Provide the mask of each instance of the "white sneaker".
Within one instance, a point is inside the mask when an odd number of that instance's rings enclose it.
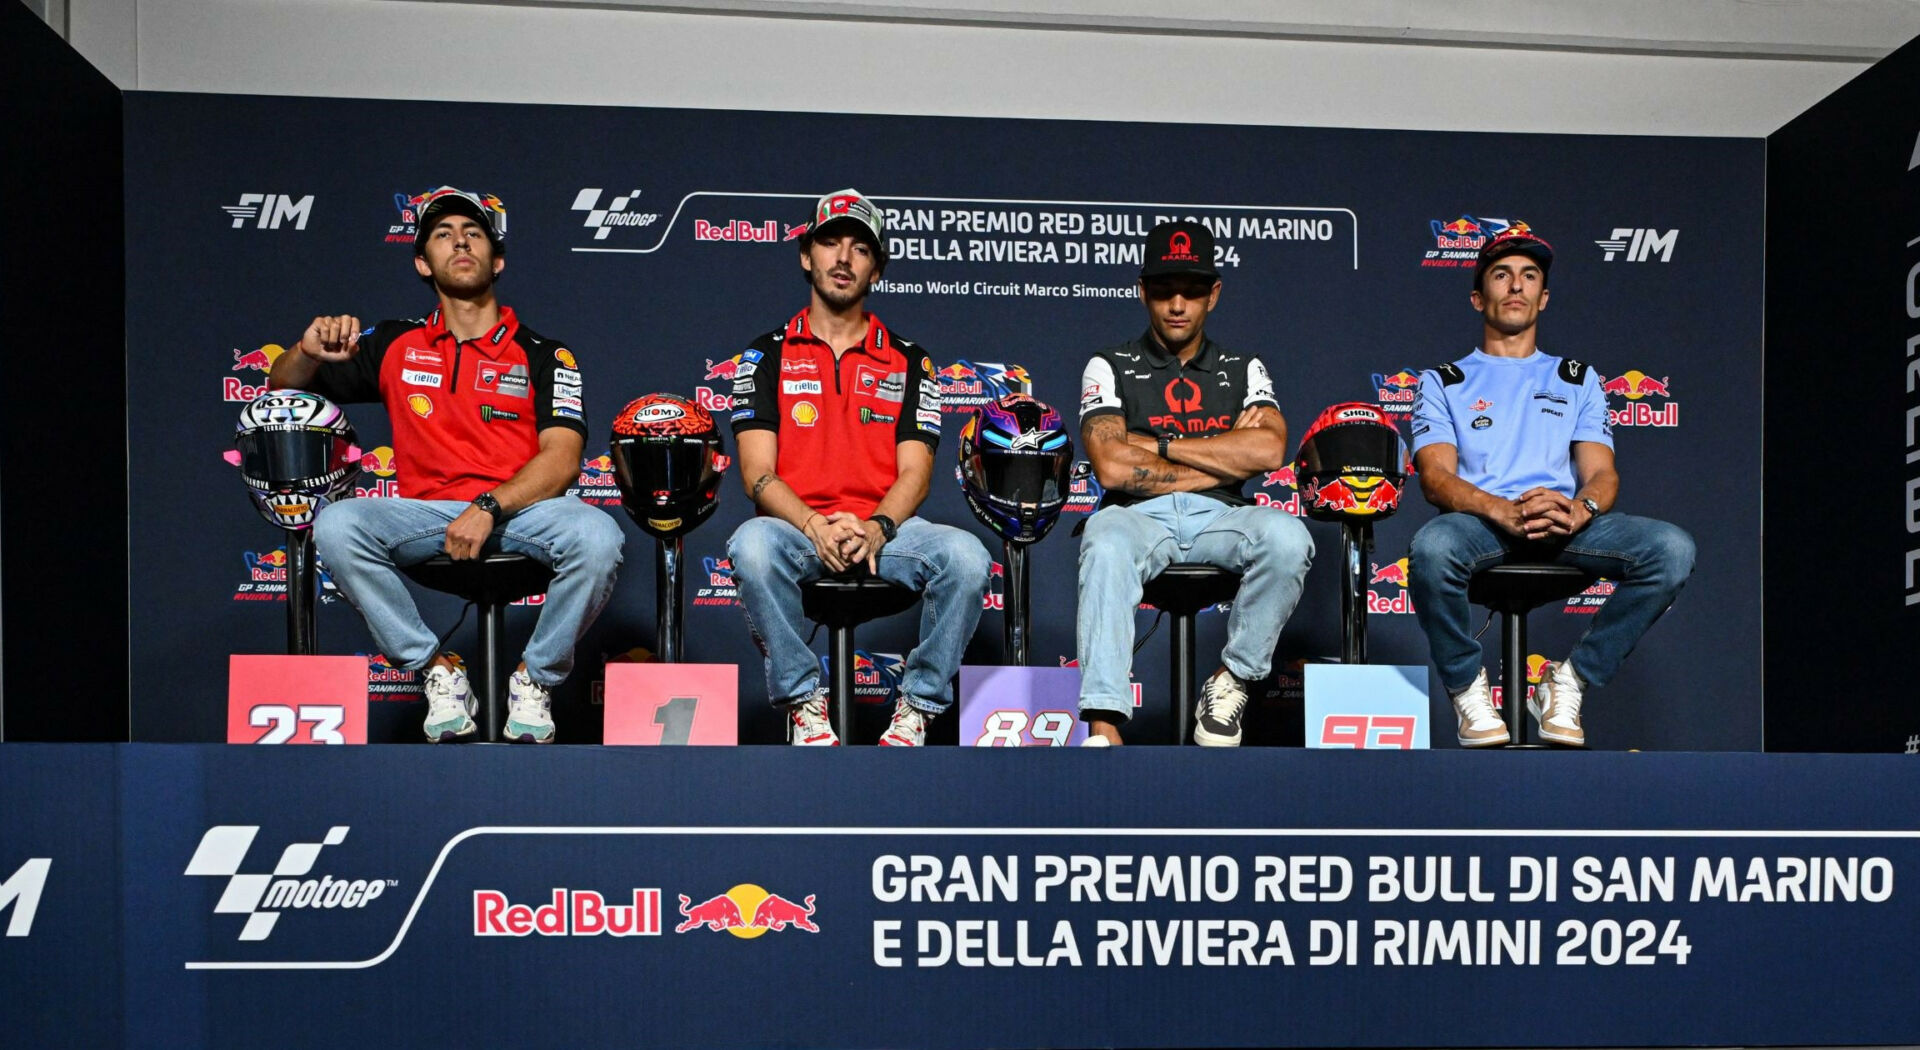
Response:
[[[1457,740],[1462,747],[1471,748],[1501,746],[1510,743],[1511,737],[1505,724],[1493,710],[1487,672],[1482,668],[1471,684],[1451,697],[1458,721]]]
[[[827,693],[823,690],[817,690],[805,700],[789,705],[790,729],[790,743],[799,746],[839,746],[840,742],[827,715]]]
[[[548,690],[534,682],[523,668],[515,671],[508,680],[508,714],[503,733],[507,740],[517,742],[548,743],[555,739],[555,726],[550,714],[550,696]]]
[[[934,716],[910,705],[902,698],[896,702],[896,707],[888,729],[877,742],[882,746],[915,747],[925,746],[926,727]]]
[[[477,727],[472,717],[477,707],[463,662],[456,655],[453,668],[435,662],[426,672],[424,688],[428,709],[424,724],[425,737],[431,742],[444,742],[473,734]]]
[[[1090,731],[1086,737],[1080,743],[1079,747],[1096,748],[1106,748],[1112,746],[1111,741],[1105,737]]]
[[[1538,721],[1541,740],[1569,747],[1585,748],[1585,741],[1581,718],[1584,684],[1569,660],[1555,664],[1549,663],[1542,668],[1542,678],[1529,701],[1529,709]]]
[[[1242,739],[1242,717],[1248,697],[1246,684],[1223,666],[1205,681],[1201,694],[1193,737],[1197,745],[1215,747],[1238,747]]]

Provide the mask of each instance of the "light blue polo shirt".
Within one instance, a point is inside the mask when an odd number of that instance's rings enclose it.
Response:
[[[1605,400],[1598,375],[1586,364],[1537,351],[1525,358],[1493,357],[1477,349],[1463,359],[1422,372],[1414,406],[1411,446],[1416,453],[1428,445],[1451,444],[1458,450],[1460,478],[1496,496],[1510,499],[1535,487],[1547,487],[1571,498],[1578,489],[1569,454],[1572,442],[1588,441],[1613,447]]]

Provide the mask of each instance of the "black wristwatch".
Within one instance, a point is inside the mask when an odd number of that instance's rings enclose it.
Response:
[[[1157,447],[1158,455],[1163,459],[1167,458],[1170,449],[1171,435],[1163,433],[1158,436],[1157,443]]]
[[[1593,498],[1583,497],[1578,500],[1589,512],[1591,517],[1597,518],[1603,512],[1600,506]]]
[[[507,516],[499,502],[492,492],[486,492],[477,496],[471,501],[471,505],[490,514],[496,526],[505,521]]]
[[[888,516],[875,513],[869,518],[880,527],[885,542],[892,542],[896,538],[898,529],[896,523]]]

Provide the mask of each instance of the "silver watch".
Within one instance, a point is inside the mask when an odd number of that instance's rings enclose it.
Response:
[[[1597,517],[1601,515],[1602,511],[1600,505],[1593,499],[1589,497],[1583,497],[1578,500],[1589,512],[1592,517]]]

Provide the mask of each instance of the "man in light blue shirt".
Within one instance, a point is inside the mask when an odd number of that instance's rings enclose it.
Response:
[[[1544,741],[1584,748],[1581,708],[1586,688],[1606,685],[1641,636],[1672,602],[1692,570],[1696,548],[1687,532],[1666,522],[1611,512],[1619,484],[1601,380],[1586,363],[1542,353],[1536,345],[1538,317],[1547,307],[1552,248],[1519,223],[1482,246],[1470,302],[1485,320],[1482,345],[1464,358],[1422,373],[1412,428],[1415,463],[1425,498],[1444,512],[1418,530],[1411,549],[1411,587],[1417,614],[1458,719],[1458,743],[1467,748],[1508,744],[1509,731],[1493,710],[1480,646],[1469,630],[1468,580],[1479,570],[1507,562],[1550,562],[1575,566],[1614,581],[1616,587],[1566,661],[1546,666],[1532,706]]]

